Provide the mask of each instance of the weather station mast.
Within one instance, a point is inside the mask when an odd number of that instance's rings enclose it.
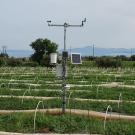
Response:
[[[62,96],[62,114],[65,114],[66,108],[66,91],[67,87],[66,82],[66,71],[67,73],[66,69],[67,71],[66,65],[67,67],[68,52],[66,48],[66,34],[67,28],[72,27],[83,27],[85,22],[86,22],[86,17],[81,23],[80,25],[72,25],[66,22],[63,24],[53,24],[51,20],[47,21],[49,27],[63,27],[64,29],[64,49],[62,53],[62,93],[63,91]]]

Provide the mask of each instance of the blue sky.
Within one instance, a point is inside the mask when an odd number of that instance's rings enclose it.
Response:
[[[59,44],[59,49],[63,48],[63,28],[51,28],[47,26],[46,20],[52,20],[52,22],[62,24],[66,21],[71,24],[80,24],[83,18],[87,17],[87,24],[82,28],[69,28],[67,32],[67,48],[83,47],[94,44],[99,47],[116,48],[134,48],[135,44],[135,7],[134,9],[135,1],[133,0],[0,0],[0,47],[4,45],[9,49],[17,49],[30,50],[29,44],[33,41],[38,38],[48,38],[53,41]]]

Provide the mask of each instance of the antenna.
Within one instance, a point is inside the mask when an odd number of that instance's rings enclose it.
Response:
[[[86,21],[86,18],[84,18],[84,20],[82,22],[82,27]]]
[[[49,20],[47,21],[48,25],[51,23],[51,20]]]

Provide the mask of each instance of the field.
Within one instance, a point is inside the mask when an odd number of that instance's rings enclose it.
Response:
[[[29,133],[37,132],[46,133],[80,133],[114,135],[135,135],[135,68],[110,68],[106,69],[94,67],[84,66],[73,66],[69,65],[68,70],[68,74],[66,82],[71,88],[66,91],[67,103],[67,107],[66,114],[61,114],[61,109],[62,103],[61,99],[62,95],[61,85],[62,81],[56,77],[55,73],[55,69],[49,69],[42,67],[0,67],[0,72],[0,131],[16,132]]]

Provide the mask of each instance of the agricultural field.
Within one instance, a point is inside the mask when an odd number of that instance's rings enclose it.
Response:
[[[66,114],[61,114],[62,98],[62,89],[61,87],[62,81],[56,77],[56,72],[55,68],[51,69],[43,67],[0,67],[0,72],[0,131],[14,132],[31,133],[80,133],[110,135],[135,135],[135,68],[110,68],[106,69],[94,67],[78,66],[71,66],[71,64],[68,68],[68,74],[66,82],[70,87],[70,89],[66,91],[67,102],[66,107]]]

